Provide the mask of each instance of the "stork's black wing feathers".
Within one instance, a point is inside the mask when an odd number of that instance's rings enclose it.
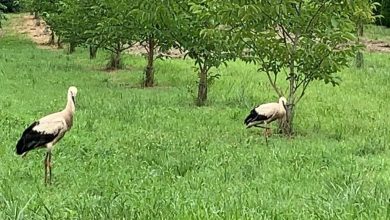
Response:
[[[255,111],[255,109],[252,109],[250,113],[246,118],[243,123],[247,125],[252,122],[259,121],[259,122],[264,121],[270,118],[271,117],[268,117],[264,115],[260,114]]]
[[[34,149],[38,147],[40,147],[52,141],[58,136],[58,132],[54,134],[48,134],[42,133],[34,130],[32,129],[40,123],[37,120],[36,122],[32,123],[23,133],[16,146],[16,153],[19,155]]]

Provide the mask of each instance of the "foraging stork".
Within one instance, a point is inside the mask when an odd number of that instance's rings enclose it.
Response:
[[[250,114],[247,116],[244,122],[247,127],[248,128],[249,128],[253,126],[258,127],[265,128],[264,134],[267,142],[268,129],[269,130],[270,128],[266,125],[278,119],[281,119],[285,117],[286,113],[286,105],[287,101],[285,97],[280,97],[278,103],[268,103],[260,105],[251,110]],[[261,124],[265,124],[265,127],[261,126]]]
[[[51,178],[52,174],[51,169],[51,152],[54,146],[65,134],[72,127],[73,121],[73,116],[75,112],[75,99],[77,92],[77,87],[71,86],[68,90],[67,99],[67,103],[65,109],[59,112],[54,113],[46,116],[32,123],[23,133],[16,146],[16,154],[24,156],[31,150],[38,148],[46,148],[47,150],[46,157],[44,162],[45,170],[45,184],[48,184],[48,175],[50,184],[51,182]]]

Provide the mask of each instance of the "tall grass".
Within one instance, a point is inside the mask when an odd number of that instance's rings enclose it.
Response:
[[[128,69],[115,72],[102,71],[106,54],[99,53],[97,60],[89,61],[86,51],[80,49],[73,55],[66,55],[63,51],[39,49],[29,41],[18,37],[7,35],[0,39],[0,219],[388,219],[390,215],[390,185],[389,116],[390,54],[366,54],[366,66],[364,70],[346,69],[339,74],[344,80],[338,88],[315,82],[309,89],[306,96],[297,108],[296,137],[289,139],[273,134],[267,147],[259,129],[244,129],[243,120],[250,108],[259,103],[277,100],[264,75],[257,73],[255,67],[241,62],[230,63],[228,67],[216,70],[223,76],[211,86],[208,106],[198,109],[193,103],[197,80],[191,61],[173,60],[156,62],[157,88],[139,89],[145,60],[141,57],[128,55],[124,62]],[[23,159],[15,156],[15,145],[24,128],[37,118],[64,107],[67,88],[73,84],[79,89],[74,127],[56,146],[53,155],[54,184],[46,188],[43,183],[43,150],[31,152]]]

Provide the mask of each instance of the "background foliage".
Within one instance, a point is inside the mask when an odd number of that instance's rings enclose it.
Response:
[[[377,15],[381,15],[384,16],[376,20],[376,24],[381,25],[388,27],[390,27],[390,1],[386,0],[377,0],[376,3],[377,1],[380,5],[375,12],[376,12]]]
[[[0,0],[0,4],[4,5],[7,8],[4,11],[8,13],[11,12],[16,12],[20,11],[20,10],[22,6],[20,2],[21,1],[15,0]]]

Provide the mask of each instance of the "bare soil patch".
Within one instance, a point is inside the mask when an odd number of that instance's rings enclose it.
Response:
[[[383,41],[379,40],[364,40],[363,43],[365,44],[366,48],[367,51],[372,52],[383,52],[390,53],[390,42]]]
[[[46,24],[42,19],[34,19],[34,16],[30,15],[20,15],[22,16],[16,18],[11,21],[11,26],[12,30],[18,33],[24,34],[26,36],[39,46],[39,47],[47,49],[55,49],[58,47],[55,45],[49,45],[48,43],[50,39],[51,35],[50,36],[51,32],[49,28]]]
[[[183,54],[180,50],[172,48],[166,52],[163,53],[159,52],[155,55],[159,56],[159,55],[164,57],[175,58],[183,58],[185,54],[184,52]],[[146,55],[147,53],[147,52],[144,46],[139,43],[137,43],[134,45],[126,51],[126,52],[130,54],[141,55]]]

